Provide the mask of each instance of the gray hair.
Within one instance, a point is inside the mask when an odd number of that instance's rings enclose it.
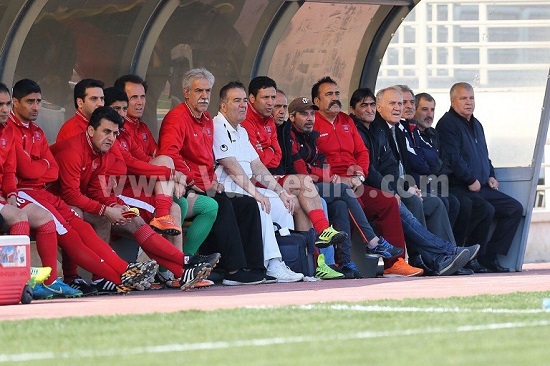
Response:
[[[463,89],[461,88],[471,91],[473,91],[473,86],[466,82],[458,82],[453,85],[450,90],[450,95],[451,99],[452,99],[458,89]]]
[[[194,80],[201,79],[205,79],[209,81],[212,87],[216,79],[211,72],[204,68],[195,68],[197,69],[192,69],[186,72],[183,77],[182,82],[182,88],[185,90],[190,90],[191,84]]]
[[[401,94],[401,90],[399,87],[395,86],[391,86],[380,90],[376,93],[376,102],[379,103],[384,94],[388,91],[393,90]]]
[[[409,86],[405,85],[396,85],[394,86],[401,90],[399,91],[402,93],[410,92],[413,98],[415,97],[415,95],[411,88]]]

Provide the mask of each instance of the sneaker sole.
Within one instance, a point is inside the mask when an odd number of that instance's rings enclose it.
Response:
[[[421,276],[424,272],[423,270],[419,270],[419,271],[409,274],[405,275],[397,274],[385,274],[384,272],[383,277],[385,278],[389,278],[406,277],[410,277]]]
[[[465,266],[469,261],[470,256],[470,252],[468,251],[462,251],[449,266],[438,272],[439,277],[440,276],[448,276],[453,274],[461,268]]]
[[[348,234],[344,232],[339,232],[332,237],[330,241],[324,241],[320,240],[315,242],[315,245],[319,248],[323,249],[333,245],[338,245],[342,243],[348,238]]]
[[[262,281],[247,282],[243,282],[228,280],[224,279],[222,282],[223,285],[228,286],[254,285],[266,283],[266,280],[264,279],[260,280]]]
[[[157,233],[162,234],[160,235],[177,236],[182,234],[182,232],[176,229],[161,229],[157,227],[150,225],[153,230]]]

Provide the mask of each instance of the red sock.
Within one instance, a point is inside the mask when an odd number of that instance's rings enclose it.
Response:
[[[29,236],[30,232],[30,226],[28,221],[19,221],[12,225],[10,228],[9,234],[12,235],[24,235]]]
[[[311,211],[310,211],[308,215],[309,218],[312,223],[315,230],[318,234],[322,233],[323,230],[327,229],[330,225],[326,217],[323,209],[315,209]]]
[[[184,254],[180,251],[171,243],[160,235],[154,232],[149,225],[143,225],[134,233],[134,237],[138,243],[140,245],[147,255],[156,260],[158,264],[168,269],[177,276],[180,278],[183,272]]]
[[[100,257],[92,250],[86,246],[79,235],[74,229],[69,227],[67,233],[58,236],[58,243],[61,248],[65,250],[70,257],[81,267],[90,272],[98,275],[118,285],[121,284],[120,276],[122,272],[118,273],[107,264],[107,260]]]
[[[166,195],[162,194],[156,194],[155,197],[155,217],[160,217],[164,216],[169,215],[172,204],[173,201],[171,196]]]
[[[54,221],[51,220],[36,228],[35,233],[36,238],[37,250],[42,262],[43,266],[52,268],[51,274],[45,282],[46,286],[55,281],[57,277],[57,235]]]
[[[121,274],[126,271],[128,264],[127,262],[120,258],[110,245],[101,239],[95,232],[91,225],[77,216],[70,221],[70,224],[74,230],[78,233],[84,244],[101,258],[114,270],[118,273]],[[97,275],[99,274],[92,272]]]

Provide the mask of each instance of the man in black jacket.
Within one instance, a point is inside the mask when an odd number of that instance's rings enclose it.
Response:
[[[493,272],[509,272],[508,268],[502,267],[498,259],[498,255],[507,255],[521,219],[523,208],[518,201],[499,191],[499,183],[495,177],[494,168],[489,157],[488,150],[482,125],[473,115],[475,105],[474,90],[470,84],[462,82],[453,85],[450,91],[451,107],[438,122],[436,129],[439,134],[441,146],[441,152],[444,163],[444,169],[449,175],[449,181],[455,195],[466,195],[472,197],[482,197],[486,202],[487,208],[493,211],[496,222],[496,227],[490,238],[478,241],[482,246],[479,262]],[[487,227],[485,233],[489,233],[489,227]]]

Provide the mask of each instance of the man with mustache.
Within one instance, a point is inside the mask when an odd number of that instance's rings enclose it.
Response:
[[[494,272],[509,272],[509,268],[501,266],[498,257],[507,255],[519,225],[523,211],[522,205],[515,199],[499,191],[499,183],[495,176],[494,168],[490,160],[484,132],[482,125],[473,115],[475,108],[475,99],[473,87],[469,84],[464,82],[460,82],[453,85],[450,90],[451,107],[438,122],[436,129],[439,134],[441,145],[441,155],[444,162],[444,169],[449,175],[449,181],[453,194],[466,196],[474,199],[482,198],[489,212],[493,213],[496,220],[496,227],[490,238],[480,241],[482,248],[478,261],[485,267]],[[487,225],[485,234],[490,232]]]
[[[257,284],[265,282],[263,271],[263,252],[260,216],[256,200],[249,196],[227,195],[224,191],[224,185],[218,182],[214,169],[213,141],[214,131],[213,121],[207,110],[209,104],[212,89],[215,79],[211,72],[202,67],[185,72],[182,82],[184,101],[172,110],[164,117],[159,134],[159,153],[169,156],[173,159],[176,169],[188,177],[188,189],[199,194],[210,195],[218,204],[218,213],[211,232],[201,247],[201,252],[220,252],[222,256],[219,266],[228,271],[222,283],[226,285],[238,285]]]

